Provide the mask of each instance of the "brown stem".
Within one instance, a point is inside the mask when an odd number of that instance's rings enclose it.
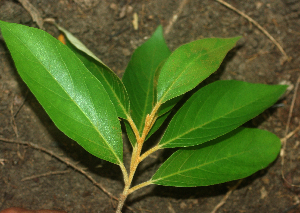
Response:
[[[157,118],[157,112],[161,104],[162,103],[157,103],[153,109],[150,115],[148,113],[145,120],[145,124],[141,137],[138,130],[131,117],[128,117],[128,121],[135,134],[137,143],[136,144],[133,149],[131,161],[129,174],[128,178],[124,177],[124,182],[125,184],[123,192],[121,196],[120,197],[116,213],[121,213],[123,206],[128,195],[134,191],[144,186],[151,184],[150,181],[144,183],[130,189],[131,184],[138,165],[141,161],[143,159],[147,156],[143,155],[145,157],[141,158],[141,151],[147,135],[151,129],[155,122]]]
[[[122,194],[119,199],[118,206],[116,212],[117,213],[123,213],[121,212],[124,205],[125,201],[127,197],[128,196],[125,196]]]
[[[130,187],[135,173],[138,165],[140,161],[140,155],[143,143],[141,143],[138,139],[137,146],[138,147],[135,147],[132,154],[132,158],[130,168],[129,176],[127,180],[124,179],[125,185],[122,195],[120,197],[116,213],[121,213],[121,211],[125,202],[126,199],[129,194],[128,192]]]

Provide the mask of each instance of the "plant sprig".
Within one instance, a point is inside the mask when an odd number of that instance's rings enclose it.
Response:
[[[228,51],[233,48],[240,37],[228,38],[212,38],[197,40],[181,46],[171,53],[163,37],[163,27],[159,26],[150,39],[136,49],[126,69],[122,80],[117,77],[114,72],[99,59],[68,31],[59,26],[58,27],[67,37],[65,45],[44,31],[26,26],[0,21],[1,32],[13,58],[19,74],[58,128],[68,136],[77,142],[92,155],[120,166],[124,181],[124,190],[120,197],[116,213],[120,213],[128,195],[139,189],[152,184],[181,187],[204,186],[221,183],[246,177],[267,166],[278,156],[281,144],[279,138],[273,134],[264,130],[244,128],[240,126],[274,104],[285,91],[287,86],[256,84],[232,80],[228,81],[217,81],[201,88],[190,97],[174,115],[170,113],[184,94],[193,89],[218,69]],[[155,151],[166,148],[179,148],[160,167],[149,180],[138,185],[131,186],[138,165]],[[129,168],[125,168],[123,160],[123,146],[120,121],[124,123],[133,149]],[[142,153],[143,144],[157,131],[170,116],[172,116],[160,141],[151,148]]]

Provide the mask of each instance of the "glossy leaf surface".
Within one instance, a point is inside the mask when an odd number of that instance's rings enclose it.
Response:
[[[158,81],[157,90],[157,101],[163,103],[173,98],[183,94],[197,86],[201,82],[218,69],[225,56],[230,49],[233,48],[236,43],[241,37],[236,37],[234,38],[210,38],[198,40],[181,46],[172,53],[165,63],[161,70]]]
[[[146,115],[151,113],[153,107],[156,103],[156,97],[154,85],[155,73],[157,69],[161,62],[167,58],[171,53],[167,46],[163,37],[162,27],[160,25],[150,39],[143,44],[135,50],[129,63],[126,69],[122,80],[127,90],[130,99],[131,107],[131,114],[132,118],[135,123],[140,134],[141,134],[144,127]]]
[[[226,81],[217,81],[206,86],[195,93],[179,110],[174,116],[160,142],[160,146],[164,148],[181,147],[186,147],[200,144],[216,138],[226,133],[231,131],[262,112],[276,102],[279,97],[284,93],[286,86],[280,85],[275,85],[255,84],[239,81],[230,80]]]
[[[84,64],[88,69],[101,83],[104,87],[114,105],[117,112],[118,117],[126,119],[129,115],[129,108],[130,110],[129,102],[129,98],[127,94],[126,90],[120,78],[111,70],[99,59],[84,45],[75,37],[69,32],[62,27],[58,26],[59,29],[66,35],[67,39],[66,44],[77,56]]]
[[[154,184],[169,186],[187,187],[198,186],[204,186],[217,184],[246,177],[267,166],[277,157],[281,147],[281,143],[279,138],[270,132],[258,129],[239,128],[225,135],[207,143],[196,146],[195,147],[183,148],[177,151],[165,162],[162,165],[152,178]]]
[[[86,68],[83,64],[70,49],[47,33],[41,30],[16,24],[7,23],[1,21],[0,24],[2,34],[14,60],[15,64],[20,75],[40,103],[58,128],[71,138],[76,141],[90,153],[98,157],[116,164],[121,164],[123,148],[120,124],[114,107],[106,91],[102,85]]]

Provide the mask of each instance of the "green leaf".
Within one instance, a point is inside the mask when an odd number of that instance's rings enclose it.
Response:
[[[210,38],[198,40],[181,46],[173,52],[164,65],[160,73],[157,89],[157,98],[158,102],[163,103],[192,89],[218,69],[227,52],[232,48],[241,37],[237,37],[233,38]]]
[[[101,83],[104,87],[114,105],[117,112],[118,117],[126,119],[129,115],[130,108],[129,103],[129,98],[125,88],[120,78],[89,50],[75,37],[69,32],[63,28],[57,25],[57,27],[67,36],[66,44],[77,56],[84,64],[88,69]]]
[[[185,148],[176,151],[159,169],[152,178],[154,184],[169,186],[187,187],[212,185],[221,183],[246,177],[267,166],[276,159],[281,147],[281,143],[279,138],[270,132],[258,129],[240,128],[229,133],[210,142],[193,147]]]
[[[134,147],[136,143],[136,137],[128,121],[127,120],[123,120],[125,127],[127,135],[128,138],[130,143],[131,143],[132,147]]]
[[[66,37],[71,44],[79,50],[83,52],[91,57],[95,60],[99,62],[104,65],[104,63],[88,49],[85,45],[72,34],[68,31],[62,27],[56,24],[54,25],[62,32],[63,32]]]
[[[151,135],[155,133],[162,125],[170,114],[171,112],[172,111],[168,111],[157,118],[153,126],[149,132],[146,138],[147,139],[149,139]]]
[[[21,25],[3,22],[1,20],[0,25],[3,36],[14,60],[15,64],[20,75],[40,103],[58,128],[92,154],[98,157],[116,164],[121,164],[123,156],[121,130],[115,109],[107,93],[102,85],[86,68],[83,64],[70,49],[47,33],[41,30]]]
[[[160,146],[163,148],[182,147],[194,146],[216,138],[236,128],[252,118],[256,116],[275,103],[278,98],[284,93],[286,86],[280,85],[275,85],[255,84],[239,81],[229,80],[231,81],[217,81],[204,87],[194,94],[179,110],[174,116],[160,142]]]
[[[171,110],[181,99],[183,96],[182,94],[181,96],[177,96],[177,97],[166,102],[162,104],[159,108],[157,115],[160,116]],[[157,103],[157,101],[156,99],[158,79],[162,68],[166,61],[166,59],[159,64],[159,65],[155,72],[154,81],[155,103]]]
[[[131,105],[131,114],[132,118],[135,123],[140,134],[142,133],[144,127],[145,121],[147,114],[150,114],[153,108],[156,103],[156,97],[154,85],[155,73],[157,69],[160,64],[164,60],[170,55],[170,51],[167,46],[163,37],[163,31],[161,26],[159,26],[151,38],[142,45],[135,50],[129,63],[126,69],[122,80],[128,92],[129,97]]]
[[[153,126],[147,135],[146,140],[153,134],[158,130],[170,113],[170,111],[179,101],[182,97],[183,96],[179,96],[166,102],[161,105],[157,113],[158,118],[156,120]],[[132,129],[130,125],[127,121],[124,121],[126,129],[127,134],[130,142],[131,142],[132,146],[134,147],[136,143],[136,138]],[[166,60],[163,60],[158,66],[155,72],[154,77],[154,85],[153,83],[154,92],[156,95],[157,82],[160,71],[160,70],[162,66]],[[156,103],[155,96],[153,102]]]
[[[182,96],[178,96],[166,102],[161,105],[158,112],[158,116],[160,116],[166,113],[167,112],[168,112],[182,99],[184,95],[180,95]]]

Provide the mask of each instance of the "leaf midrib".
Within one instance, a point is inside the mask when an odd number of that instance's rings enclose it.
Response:
[[[149,82],[146,93],[147,94],[146,99],[146,101],[144,105],[144,110],[142,112],[142,121],[140,123],[140,127],[138,128],[140,132],[140,134],[142,133],[145,123],[142,122],[145,121],[147,112],[146,111],[147,107],[149,104],[149,99],[151,102],[151,107],[154,100],[154,83],[155,69],[154,72],[151,77],[152,77],[151,81],[149,81]],[[151,64],[151,71],[153,68],[153,63],[154,57],[151,57],[151,62],[153,62],[149,64]],[[153,92],[153,96],[150,97],[149,94],[151,90],[151,88]],[[158,47],[156,45],[154,51],[155,53]]]
[[[207,163],[204,163],[200,165],[183,170],[179,170],[169,175],[161,177],[157,179],[153,180],[153,183],[157,182],[176,175],[180,175],[180,173],[189,172],[187,171],[198,169],[201,167],[204,167],[211,164],[214,164],[219,161],[226,160],[229,158],[236,157],[236,156],[244,154],[249,152],[254,149],[249,149],[249,150],[241,152],[228,156],[221,158],[216,159],[218,160],[211,161]],[[194,154],[195,153],[191,153],[190,156],[190,158],[192,154]],[[178,156],[175,156],[177,157],[174,159],[175,161]],[[212,150],[213,149],[209,150],[212,151]],[[182,163],[182,165],[181,168],[183,165]]]
[[[45,88],[49,91],[62,98],[63,99],[65,99],[67,101],[72,101],[72,99],[67,99],[62,96],[59,95],[53,91],[46,87],[43,88]],[[110,150],[109,148],[100,144],[96,143],[96,142],[91,140],[87,138],[85,138],[85,139],[97,145],[98,146],[103,147],[105,149]],[[67,116],[73,120],[81,124],[82,125],[89,127],[92,127],[90,126],[85,124],[71,117],[66,114],[64,115]],[[54,107],[56,106],[50,103],[52,102],[49,102],[49,104],[59,111],[63,114],[64,114],[63,112],[60,108]],[[30,78],[35,82],[40,85],[42,86],[42,84],[41,84],[37,81],[32,78],[28,75],[26,75]],[[78,134],[75,133],[77,132],[72,131],[74,135],[75,134],[78,135]],[[82,135],[79,135],[82,138],[84,138]],[[66,128],[68,127],[66,126],[65,126]],[[68,129],[70,130],[69,127]]]
[[[82,110],[77,103],[77,102],[74,101],[65,90],[56,80],[51,73],[46,68],[43,63],[40,62],[40,61],[27,45],[17,36],[7,27],[5,26],[8,31],[24,45],[34,57],[39,63],[54,80],[65,93],[74,103],[80,110],[85,116],[90,123],[91,123],[93,127],[103,140],[104,142],[105,140],[105,144],[107,144],[109,148],[112,152],[116,158],[116,160],[120,163],[118,164],[122,163],[118,156],[117,156],[115,152],[112,148],[106,141],[103,136],[99,131],[94,124],[89,118]],[[62,61],[63,63],[68,72],[69,75],[69,69],[68,69],[63,59]],[[55,47],[57,52],[59,53],[58,49],[56,44],[54,44]],[[82,63],[85,68],[87,69],[82,62],[78,59],[80,63]],[[77,56],[73,53],[71,54],[74,54],[76,58]],[[62,60],[61,54],[60,57]],[[40,42],[39,40],[38,42]],[[44,88],[46,88],[45,86]],[[73,84],[72,85],[73,87]]]
[[[117,100],[122,110],[125,115],[126,119],[127,118],[130,116],[127,111],[120,99],[119,100],[118,96],[115,91],[112,87],[111,85],[105,77],[103,72],[100,69],[95,63],[92,63],[92,65],[94,65],[99,72],[101,76],[102,76],[106,83],[113,92],[112,92],[114,96]],[[123,84],[122,82],[122,86],[125,91],[125,94],[126,92],[127,94],[126,89],[123,85]],[[128,107],[130,110],[130,103],[129,101]],[[119,77],[115,76],[113,77],[117,78]],[[112,72],[111,70],[108,71]],[[114,73],[111,74],[115,75]],[[96,79],[99,81],[97,78]],[[119,83],[118,81],[117,83]],[[126,97],[125,98],[126,100]]]
[[[185,135],[189,134],[189,133],[198,129],[204,126],[214,122],[219,119],[223,118],[249,105],[253,104],[253,103],[258,101],[264,99],[265,96],[262,96],[264,97],[255,100],[251,102],[249,102],[249,104],[242,106],[241,107],[236,109],[233,111],[231,111],[226,114],[225,114],[222,116],[209,121],[209,122],[204,123],[196,127],[194,127],[189,130],[166,142],[161,144],[162,149],[163,148],[165,144],[166,145],[180,138]]]
[[[194,58],[195,59],[186,64],[185,68],[184,69],[175,79],[165,91],[162,96],[159,100],[159,102],[163,103],[167,101],[165,100],[164,99],[169,92],[173,86],[173,85],[177,83],[178,79],[185,73],[188,68],[189,67],[190,67],[193,62],[194,64],[194,61],[201,57],[205,56],[214,52],[217,50],[226,46],[229,46],[229,44],[228,44],[221,46],[212,50],[207,52],[207,53],[199,55]],[[203,49],[202,47],[201,52]]]

